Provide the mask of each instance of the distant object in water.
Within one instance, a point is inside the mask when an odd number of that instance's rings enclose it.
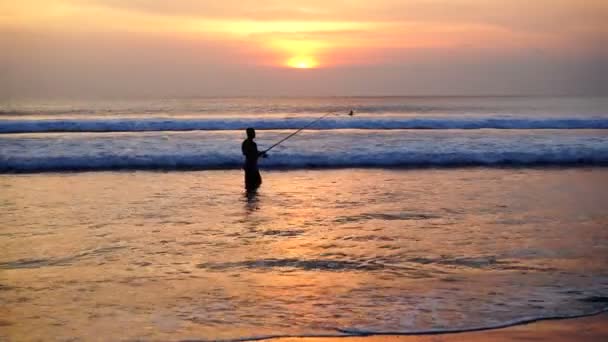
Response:
[[[349,116],[353,116],[354,115],[354,111],[353,110],[349,110],[351,111],[348,113]]]
[[[242,142],[242,152],[246,159],[243,168],[245,172],[245,187],[248,192],[253,192],[257,190],[262,183],[262,179],[259,171],[257,162],[260,156],[266,157],[266,152],[258,152],[257,144],[253,141],[255,138],[255,129],[250,127],[246,129],[247,135],[247,139]]]

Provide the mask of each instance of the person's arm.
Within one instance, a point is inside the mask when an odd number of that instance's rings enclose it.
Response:
[[[265,158],[267,156],[265,151],[259,151],[256,143],[252,143],[252,154],[254,154],[257,160],[260,156],[261,157]]]

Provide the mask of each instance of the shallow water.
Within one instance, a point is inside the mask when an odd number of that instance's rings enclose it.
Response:
[[[238,338],[268,335],[341,334],[345,331],[406,332],[434,329],[454,329],[486,326],[535,317],[583,314],[606,308],[608,292],[608,190],[608,168],[547,169],[468,169],[276,171],[264,173],[264,184],[256,197],[246,197],[242,190],[242,174],[238,171],[169,172],[108,172],[16,175],[0,175],[0,300],[2,304],[0,339],[17,340],[41,339],[160,340]]]

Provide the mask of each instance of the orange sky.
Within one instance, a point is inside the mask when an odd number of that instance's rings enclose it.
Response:
[[[544,63],[569,63],[583,67],[590,62],[605,58],[608,33],[608,1],[602,0],[398,0],[302,1],[299,5],[292,1],[228,0],[216,1],[176,0],[20,0],[0,2],[0,42],[9,52],[0,61],[10,72],[2,87],[14,93],[27,88],[26,83],[51,83],[57,69],[63,70],[70,80],[58,87],[75,87],[84,81],[69,71],[86,71],[90,80],[101,79],[108,72],[117,74],[136,66],[141,69],[136,76],[150,77],[145,70],[167,75],[175,82],[181,82],[175,74],[182,74],[182,81],[190,85],[183,91],[195,92],[201,83],[187,77],[188,72],[203,76],[212,71],[215,76],[233,77],[247,71],[262,73],[263,67],[275,82],[292,82],[293,76],[281,77],[283,68],[330,70],[347,69],[369,73],[373,70],[432,68],[433,62],[453,72],[482,61],[496,60],[477,71],[509,69],[509,63]],[[247,86],[239,91],[239,85],[252,81],[245,80],[237,84],[223,86],[238,93],[248,93]],[[394,92],[400,89],[371,89],[371,93]],[[382,77],[377,73],[372,75],[378,84],[382,82]],[[24,75],[12,74],[10,70],[22,70]],[[42,74],[38,81],[31,68]],[[344,82],[354,77],[344,74]],[[314,89],[314,82],[308,80],[309,87]],[[161,74],[148,80],[159,80]],[[163,89],[152,89],[154,93]]]

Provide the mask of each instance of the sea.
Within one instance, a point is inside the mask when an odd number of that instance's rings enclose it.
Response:
[[[0,103],[0,340],[144,340],[148,341],[221,340],[231,341],[286,336],[332,336],[386,334],[419,334],[496,328],[538,320],[592,315],[608,309],[608,97],[542,96],[392,97],[257,97],[108,100],[7,100]],[[247,126],[257,129],[257,146],[263,151],[303,127],[307,128],[272,149],[259,164],[264,183],[256,193],[244,192],[241,147]]]

